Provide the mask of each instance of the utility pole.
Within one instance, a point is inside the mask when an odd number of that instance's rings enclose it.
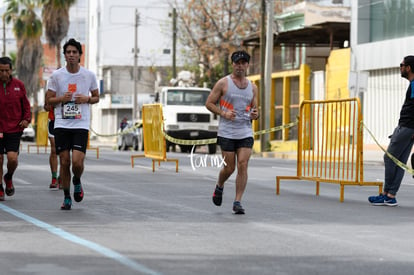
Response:
[[[266,129],[265,123],[267,114],[266,109],[267,103],[265,99],[266,95],[265,94],[265,62],[266,58],[265,53],[266,53],[265,42],[265,38],[266,34],[265,30],[266,20],[266,0],[261,0],[261,22],[260,45],[260,62],[261,66],[260,73],[260,107],[261,105],[260,112],[260,126],[261,130]],[[266,152],[268,139],[266,134],[262,134],[264,135],[260,135],[260,142],[261,152]]]
[[[135,27],[134,25],[135,30],[135,34],[134,53],[134,63],[133,72],[134,86],[133,101],[132,122],[135,123],[138,117],[137,112],[138,114],[137,102],[138,86],[137,88],[138,76],[138,34],[139,18],[139,14],[137,9],[135,9]]]
[[[2,56],[6,56],[6,28],[5,15],[2,16],[3,26],[3,49]]]
[[[273,0],[266,0],[266,13],[267,17],[266,32],[266,44],[265,57],[264,80],[264,101],[267,104],[261,107],[264,109],[263,123],[264,121],[264,129],[270,129],[270,110],[271,106],[269,105],[271,101],[270,99],[272,86],[272,81],[271,76],[273,69],[273,13],[274,15],[273,6]],[[266,144],[269,143],[270,137],[269,132],[263,135],[263,140]]]
[[[172,13],[173,21],[173,37],[172,56],[172,76],[175,80],[177,76],[176,65],[176,49],[177,31],[177,17],[176,8],[173,8],[173,15]]]

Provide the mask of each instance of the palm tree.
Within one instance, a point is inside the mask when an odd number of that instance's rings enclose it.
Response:
[[[16,38],[17,44],[16,73],[19,79],[24,83],[29,97],[33,95],[34,102],[33,111],[37,114],[37,107],[38,103],[37,98],[37,93],[39,90],[40,85],[39,68],[40,70],[43,54],[43,47],[40,39],[42,34],[42,23],[40,19],[36,14],[35,9],[40,7],[42,1],[38,0],[6,0],[7,5],[7,9],[5,13],[5,18],[7,23],[13,22],[13,31]]]
[[[77,1],[75,0],[42,0],[44,5],[42,11],[42,16],[44,27],[45,25],[46,38],[51,48],[52,47],[56,47],[56,53],[57,67],[60,68],[61,64],[60,52],[61,44],[62,39],[66,36],[69,28],[69,10],[72,5]]]

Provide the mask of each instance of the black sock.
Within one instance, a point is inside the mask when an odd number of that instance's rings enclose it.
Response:
[[[220,186],[216,185],[216,189],[220,191],[223,191],[224,187],[225,186],[221,187],[218,187]]]
[[[74,176],[73,176],[72,180],[74,185],[76,185],[80,184],[80,178],[78,178]]]
[[[12,173],[11,175],[8,171],[4,176],[5,179],[7,180],[11,180],[12,178]]]
[[[68,189],[64,189],[64,197],[66,198],[70,198],[70,190]]]

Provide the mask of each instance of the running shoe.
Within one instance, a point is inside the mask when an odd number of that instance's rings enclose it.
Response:
[[[384,201],[385,195],[381,194],[380,194],[376,196],[372,196],[368,197],[368,201],[373,205],[379,206],[384,205]]]
[[[389,206],[397,206],[398,204],[396,198],[390,198],[392,197],[385,196],[384,201],[384,205]]]
[[[59,186],[58,182],[56,178],[52,178],[52,181],[50,185],[49,186],[50,189],[55,189],[59,187]]]
[[[77,203],[78,202],[82,201],[84,194],[83,189],[81,183],[74,185],[74,194],[73,192],[74,199]]]
[[[5,191],[7,196],[13,196],[13,195],[15,191],[12,181],[12,179],[8,180],[6,180],[5,175],[3,178],[6,184],[6,188]]]
[[[223,188],[219,188],[216,184],[216,187],[213,194],[212,198],[213,202],[216,206],[220,206],[222,203]]]
[[[245,214],[245,211],[241,205],[241,203],[237,201],[236,200],[233,204],[233,213],[236,214]]]
[[[1,182],[0,184],[0,201],[4,201],[4,190]]]
[[[66,198],[65,198],[63,203],[61,207],[61,210],[69,210],[71,209],[72,201],[70,197]]]

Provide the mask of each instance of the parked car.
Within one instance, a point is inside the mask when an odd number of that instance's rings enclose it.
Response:
[[[29,123],[28,127],[23,130],[23,135],[22,133],[21,139],[25,141],[34,141],[35,139],[35,131],[32,125],[30,124]]]
[[[131,147],[136,151],[141,150],[139,151],[144,150],[144,145],[142,131],[142,121],[139,121],[133,124],[131,121],[127,121],[125,126],[122,130],[121,127],[118,131],[119,134],[117,140],[118,149],[121,150],[126,150]]]

